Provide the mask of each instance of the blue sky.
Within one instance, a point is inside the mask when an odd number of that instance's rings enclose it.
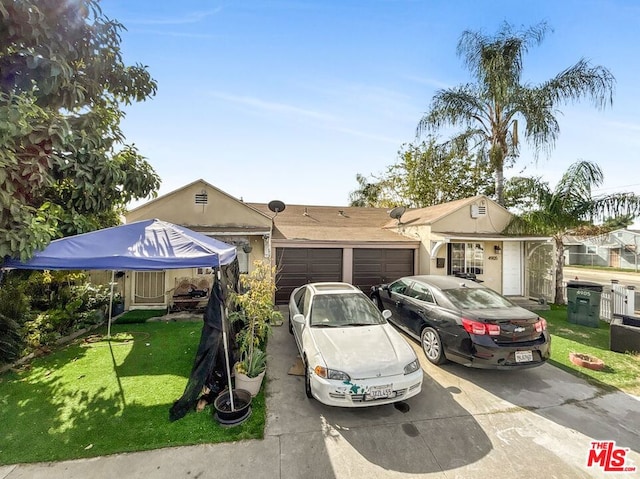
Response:
[[[561,107],[559,140],[549,157],[542,155],[536,163],[531,150],[525,147],[517,164],[505,174],[539,175],[554,185],[569,165],[579,159],[597,162],[605,173],[605,183],[599,193],[622,191],[640,192],[640,110],[638,54],[640,43],[640,3],[632,0],[495,1],[461,0],[280,1],[148,0],[102,0],[103,13],[125,24],[122,47],[126,62],[146,64],[158,84],[158,95],[151,100],[126,108],[127,116],[122,126],[129,142],[134,143],[162,177],[161,195],[200,178],[247,202],[267,202],[276,198],[291,204],[347,205],[349,192],[356,188],[355,174],[379,174],[396,161],[401,144],[415,142],[416,126],[436,90],[471,80],[455,51],[460,34],[466,29],[494,33],[504,21],[517,25],[530,26],[544,20],[553,28],[541,46],[532,49],[525,59],[524,80],[538,84],[583,58],[610,69],[617,81],[613,106],[601,112],[587,102]]]

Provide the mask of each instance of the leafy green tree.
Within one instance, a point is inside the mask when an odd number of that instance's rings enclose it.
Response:
[[[548,182],[544,182],[541,177],[513,177],[505,181],[504,190],[504,205],[507,209],[519,211],[529,211],[535,209],[539,203],[539,192],[544,189],[548,189]]]
[[[498,203],[504,205],[504,168],[510,167],[519,155],[520,143],[519,121],[524,123],[524,137],[533,148],[536,155],[541,151],[550,152],[561,131],[557,118],[559,106],[586,98],[591,100],[596,108],[601,109],[612,102],[615,78],[605,67],[592,65],[583,59],[541,84],[533,85],[522,80],[523,58],[530,48],[541,43],[549,29],[546,23],[542,22],[525,30],[515,31],[511,25],[505,23],[495,36],[488,36],[478,32],[466,31],[461,35],[457,47],[457,55],[462,57],[475,82],[437,91],[426,114],[422,117],[418,125],[418,133],[437,131],[443,127],[461,128],[461,132],[454,139],[454,143],[462,142],[478,149],[491,166],[495,176],[495,192]]]
[[[388,168],[384,180],[383,194],[396,199],[396,204],[419,208],[435,205],[481,194],[491,194],[493,186],[490,180],[490,171],[482,160],[444,145],[438,145],[433,137],[429,141],[417,145],[409,144],[402,147],[398,155],[398,162]]]
[[[160,184],[159,178],[148,162],[139,154],[134,145],[127,144],[119,125],[124,114],[122,106],[150,98],[156,91],[156,84],[144,65],[124,65],[120,48],[122,25],[104,16],[97,0],[48,1],[28,0],[0,0],[0,258],[9,255],[26,259],[56,236],[83,232],[118,223],[118,213],[129,201],[154,195]]]
[[[602,228],[593,224],[597,221],[612,217],[619,217],[627,215],[634,218],[640,215],[640,196],[632,193],[617,193],[606,195],[594,196],[592,191],[603,183],[603,173],[597,164],[586,161],[578,161],[570,166],[554,189],[550,190],[546,183],[539,181],[537,190],[538,204],[536,208],[525,212],[513,219],[504,232],[508,234],[536,234],[552,237],[555,244],[556,257],[555,262],[556,275],[555,282],[555,304],[564,304],[563,285],[564,245],[563,240],[566,235],[602,234]]]
[[[382,180],[375,181],[369,181],[365,176],[358,173],[356,176],[356,180],[358,184],[358,188],[349,194],[349,202],[350,206],[361,207],[386,207],[383,196],[384,184]]]
[[[360,187],[350,194],[350,206],[390,207],[401,205],[414,208],[425,207],[482,194],[492,194],[493,187],[490,177],[490,171],[485,163],[461,150],[454,149],[449,145],[439,145],[433,137],[427,142],[423,142],[417,145],[411,144],[404,144],[398,153],[397,162],[389,167],[381,176],[370,181],[359,173],[356,178]]]

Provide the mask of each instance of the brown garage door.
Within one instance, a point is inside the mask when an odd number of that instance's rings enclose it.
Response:
[[[342,281],[342,249],[326,248],[277,248],[275,253],[277,265],[276,282],[277,289],[276,296],[276,304],[288,303],[291,292],[297,287],[310,282],[337,281]]]
[[[378,284],[391,282],[403,276],[409,276],[414,274],[414,250],[410,249],[354,249],[353,254],[353,284],[366,293],[370,291],[371,286]]]

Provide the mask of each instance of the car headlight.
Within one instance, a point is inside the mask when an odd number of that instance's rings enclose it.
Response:
[[[410,374],[416,371],[420,368],[419,364],[418,359],[415,359],[415,360],[411,362],[404,367],[404,374]]]
[[[350,376],[344,372],[327,368],[320,366],[316,366],[314,370],[316,375],[323,378],[334,380],[350,381]]]

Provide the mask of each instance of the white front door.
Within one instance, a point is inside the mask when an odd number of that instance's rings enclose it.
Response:
[[[503,246],[502,251],[503,255],[502,274],[502,294],[506,296],[520,296],[523,294],[522,289],[522,265],[521,242],[503,242]]]

